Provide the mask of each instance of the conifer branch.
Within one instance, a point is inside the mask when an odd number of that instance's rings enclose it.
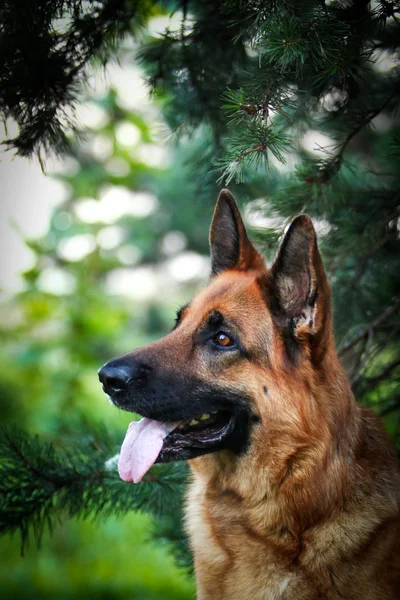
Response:
[[[382,314],[375,318],[373,322],[364,328],[351,340],[345,343],[339,348],[338,352],[339,356],[343,356],[347,351],[354,347],[357,343],[371,335],[371,331],[378,329],[383,323],[397,311],[400,306],[400,298],[398,298],[392,305],[385,310]]]
[[[381,370],[379,374],[373,377],[368,377],[364,378],[363,382],[361,387],[363,392],[372,390],[383,381],[385,381],[388,377],[390,375],[400,366],[400,359],[397,357],[396,359],[389,363]]]
[[[82,432],[82,439],[67,442],[62,449],[40,440],[16,428],[3,428],[0,432],[0,535],[20,533],[22,551],[25,547],[32,532],[39,546],[46,526],[51,530],[54,522],[66,516],[86,518],[106,517],[110,514],[123,514],[132,510],[141,510],[166,518],[172,518],[180,513],[182,492],[186,477],[186,467],[181,463],[155,466],[139,485],[127,484],[121,481],[116,470],[115,453],[118,447],[106,431]]]
[[[60,0],[56,2],[45,2],[34,0],[19,2],[4,0],[0,9],[0,42],[2,50],[2,59],[0,69],[0,114],[4,120],[12,117],[20,128],[17,136],[4,142],[8,147],[16,149],[20,155],[30,156],[35,152],[42,160],[46,153],[54,152],[62,154],[68,151],[70,143],[67,133],[78,133],[78,125],[74,116],[74,108],[78,100],[80,88],[86,77],[86,69],[95,58],[103,65],[113,56],[116,42],[131,28],[133,18],[139,25],[147,18],[151,4],[145,0],[97,0],[89,3],[78,0]]]
[[[359,124],[348,134],[344,142],[341,147],[340,151],[335,158],[341,160],[344,153],[348,145],[354,137],[378,115],[382,112],[396,95],[396,93],[392,92],[379,107],[371,111],[361,119]]]
[[[317,183],[320,184],[327,184],[331,179],[341,168],[343,160],[343,156],[349,144],[357,134],[361,132],[373,119],[385,109],[396,96],[396,92],[394,90],[380,106],[364,115],[360,120],[356,127],[349,132],[341,146],[335,146],[334,150],[341,149],[332,158],[322,162],[316,174],[309,174],[303,179],[309,184]]]

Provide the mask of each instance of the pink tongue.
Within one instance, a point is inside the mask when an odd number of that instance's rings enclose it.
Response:
[[[180,422],[160,422],[146,418],[142,418],[139,422],[131,422],[122,445],[118,465],[118,471],[121,478],[125,481],[139,483],[145,474],[155,462],[161,450],[165,437],[178,426]]]

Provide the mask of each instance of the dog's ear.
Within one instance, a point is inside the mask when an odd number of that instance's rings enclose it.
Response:
[[[244,271],[251,269],[264,269],[265,267],[263,259],[250,242],[247,235],[240,212],[232,195],[228,190],[223,189],[220,193],[215,209],[210,230],[211,267],[212,275],[216,275],[221,272],[226,270],[233,269]]]
[[[316,234],[311,219],[306,215],[301,215],[292,222],[285,236],[271,271],[273,293],[280,316],[290,320],[297,335],[321,333],[330,318],[330,290],[317,244]]]

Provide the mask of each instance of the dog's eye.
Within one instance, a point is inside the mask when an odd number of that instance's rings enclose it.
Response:
[[[236,345],[232,338],[228,335],[222,331],[220,331],[214,336],[213,340],[215,344],[219,347],[224,348],[231,348],[235,346]]]

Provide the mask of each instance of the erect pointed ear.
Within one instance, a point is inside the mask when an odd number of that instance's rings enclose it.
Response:
[[[301,215],[292,222],[285,236],[276,259],[271,269],[273,289],[280,315],[292,321],[298,330],[296,334],[303,333],[317,334],[329,322],[330,316],[330,289],[327,280],[318,248],[316,234],[311,219],[306,215]]]
[[[264,269],[265,265],[262,257],[255,249],[249,240],[246,232],[240,212],[232,195],[227,189],[223,189],[220,193],[215,209],[210,230],[210,235],[211,265],[212,275],[215,275],[225,270],[232,269],[244,271],[251,269]]]

